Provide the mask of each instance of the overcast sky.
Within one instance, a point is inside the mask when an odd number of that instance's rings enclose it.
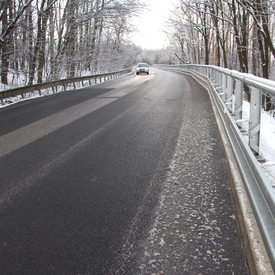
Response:
[[[147,10],[137,18],[133,21],[137,30],[137,32],[132,39],[135,44],[147,49],[160,49],[167,44],[166,38],[162,31],[164,29],[165,17],[169,16],[170,12],[177,1],[178,0],[147,0],[145,1],[148,6]]]

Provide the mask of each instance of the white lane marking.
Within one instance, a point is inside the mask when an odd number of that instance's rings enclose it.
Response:
[[[66,125],[106,105],[117,99],[118,98],[94,98],[85,102],[66,109],[60,112],[30,124],[26,126],[0,137],[0,156],[7,154],[33,141],[54,131],[61,127]]]
[[[93,140],[103,131],[110,126],[124,115],[135,106],[130,106],[132,107],[128,108],[123,112],[104,125],[100,128],[84,138],[69,148],[63,153],[52,159],[42,167],[38,169],[34,173],[13,185],[1,195],[0,202],[1,209],[0,212],[3,211],[5,205],[9,205],[12,201],[13,197],[23,192],[27,192],[39,179],[51,173],[55,169],[57,169],[59,165],[67,161],[78,152],[84,148],[85,148],[86,144]]]
[[[108,92],[103,95],[96,97],[84,102],[66,109],[62,111],[40,120],[23,127],[0,137],[0,157],[9,153],[27,144],[60,128],[102,107],[114,101],[119,98],[124,96],[134,90],[129,88],[129,86],[138,85],[153,78],[153,74],[143,78],[141,77],[134,77],[126,81],[114,85],[110,85],[114,90]],[[128,86],[127,90],[123,88]],[[136,84],[134,83],[139,82]]]

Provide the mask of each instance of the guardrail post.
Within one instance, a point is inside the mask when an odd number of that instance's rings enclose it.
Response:
[[[220,85],[219,82],[219,72],[215,71],[217,70],[212,70],[212,72],[210,78],[211,82],[213,83],[214,87],[216,87]]]
[[[208,75],[209,79],[213,78],[213,71],[214,71],[212,67],[209,67],[209,77]]]
[[[66,92],[66,86],[64,82],[62,82],[63,87],[65,92]]]
[[[250,119],[249,140],[249,145],[252,150],[258,155],[259,154],[260,138],[260,133],[261,113],[261,106],[262,92],[258,89],[252,86],[251,90],[250,111]]]
[[[220,78],[221,80],[221,93],[219,94],[221,98],[224,101],[222,102],[226,102],[226,97],[227,83],[227,79],[226,75],[222,73]]]
[[[211,72],[210,79],[214,79],[215,77],[215,70],[212,68],[211,67]]]
[[[203,67],[203,74],[206,75],[207,75],[207,68]]]
[[[218,71],[217,72],[216,81],[218,85],[217,89],[218,87],[220,94],[222,91],[223,93],[226,88],[227,87],[222,85],[226,84],[226,79],[224,79],[224,76],[222,72]],[[223,97],[223,101],[225,101],[225,97]]]
[[[235,121],[240,120],[242,119],[242,115],[243,97],[243,85],[241,81],[236,79],[235,82],[235,86],[234,93],[235,97],[234,106],[234,110],[232,115],[234,115]],[[242,129],[242,125],[238,125],[241,127]]]
[[[215,69],[213,72],[213,76],[212,74],[214,84],[217,83],[218,75],[218,73]]]
[[[202,75],[204,72],[203,67],[199,67],[199,71]]]
[[[233,105],[233,100],[232,102],[233,96],[233,78],[232,80],[231,76],[227,75],[226,78],[226,85],[227,83],[225,94],[226,103],[228,108],[231,113],[232,111],[234,106]]]

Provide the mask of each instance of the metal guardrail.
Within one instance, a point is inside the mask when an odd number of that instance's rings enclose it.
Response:
[[[217,83],[218,87],[216,87],[220,92],[221,97],[223,101],[227,105],[229,110],[237,123],[240,127],[243,121],[242,114],[243,90],[243,86],[246,85],[250,90],[250,116],[248,120],[249,124],[248,132],[249,136],[249,147],[257,154],[259,154],[261,122],[262,97],[262,93],[270,94],[275,97],[275,82],[251,75],[213,66],[205,66],[191,65],[193,70],[195,70],[207,76],[212,82]]]
[[[17,88],[3,91],[0,91],[0,102],[3,106],[8,105],[9,99],[19,97],[18,102],[32,97],[34,92],[39,94],[36,96],[42,96],[48,94],[54,94],[60,92],[57,88],[61,88],[61,91],[67,91],[70,85],[72,84],[74,89],[76,89],[76,83],[80,83],[84,87],[87,85],[92,85],[92,79],[96,85],[97,81],[102,82],[102,78],[105,81],[125,74],[130,72],[133,68],[129,68],[124,70],[103,74],[92,75],[88,76],[79,77],[68,79],[62,79],[54,81]],[[43,90],[49,90],[52,92],[48,92],[43,93]],[[87,83],[84,82],[89,82]]]
[[[275,97],[275,82],[248,74],[246,74],[231,70],[215,66],[205,65],[180,65],[176,66],[168,66],[171,68],[184,68],[196,71],[208,77],[218,92],[222,100],[237,124],[242,128],[242,123],[246,121],[249,123],[248,132],[248,143],[251,149],[257,154],[259,154],[260,136],[261,126],[260,128],[261,120],[262,98],[262,93],[268,94]],[[243,92],[244,86],[247,86],[250,90],[250,115],[248,119],[244,120],[242,116]]]
[[[275,84],[270,81],[233,71],[213,66],[193,65],[185,65],[183,66],[165,66],[165,68],[172,68],[191,75],[200,83],[204,85],[211,92],[226,131],[243,181],[264,243],[274,272],[275,274],[275,194],[271,185],[265,176],[253,152],[245,140],[238,124],[242,114],[243,86],[244,84],[249,86],[251,90],[251,104],[250,125],[251,129],[250,138],[254,139],[254,136],[259,135],[260,127],[261,105],[261,93],[265,92],[275,96]],[[252,149],[258,148],[257,143],[252,145]]]

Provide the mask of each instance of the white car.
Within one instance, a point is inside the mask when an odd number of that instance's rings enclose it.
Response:
[[[148,76],[149,72],[149,67],[147,63],[140,63],[138,64],[137,65],[136,70],[136,74],[139,75],[141,73],[146,73]]]

